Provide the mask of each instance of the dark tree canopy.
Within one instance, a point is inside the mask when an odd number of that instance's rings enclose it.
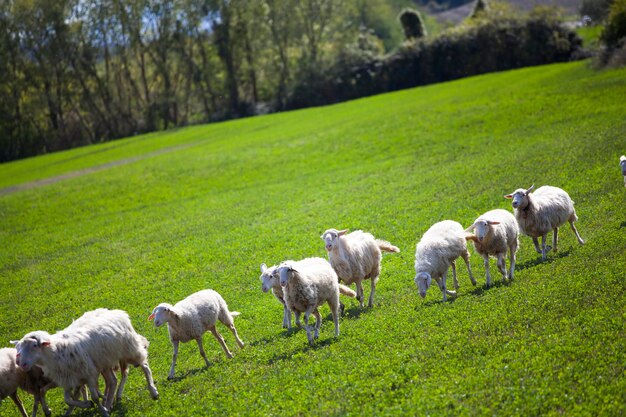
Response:
[[[420,14],[417,10],[407,8],[402,11],[399,16],[399,19],[401,23],[407,40],[412,40],[421,38],[426,36],[427,32],[424,23]]]

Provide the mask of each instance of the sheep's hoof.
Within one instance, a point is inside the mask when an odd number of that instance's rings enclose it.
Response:
[[[174,379],[174,375],[168,375],[167,380],[173,380]]]

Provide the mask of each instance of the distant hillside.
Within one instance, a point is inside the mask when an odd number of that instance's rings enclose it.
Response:
[[[507,0],[506,2],[510,4],[516,9],[523,11],[528,11],[537,6],[541,5],[552,6],[556,6],[564,10],[566,15],[577,15],[583,0]],[[442,23],[449,23],[456,24],[460,22],[469,15],[473,7],[474,2],[472,1],[459,6],[454,7],[439,13],[435,13],[435,17]]]

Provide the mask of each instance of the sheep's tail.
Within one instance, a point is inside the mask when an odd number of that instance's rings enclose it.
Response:
[[[339,284],[339,290],[340,294],[353,298],[356,298],[357,293],[345,285]]]
[[[233,311],[229,312],[230,316],[234,318],[235,317],[239,316],[241,313],[236,311]]]
[[[376,243],[377,243],[379,248],[383,251],[392,253],[396,253],[401,252],[399,248],[386,241],[378,239],[376,239]]]
[[[466,231],[464,236],[466,241],[471,241],[478,242],[478,240],[475,234],[467,232]]]

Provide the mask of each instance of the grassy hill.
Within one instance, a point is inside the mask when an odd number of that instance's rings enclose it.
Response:
[[[153,134],[0,165],[0,338],[2,347],[33,329],[59,330],[86,311],[98,307],[127,309],[137,330],[150,340],[150,363],[162,398],[150,400],[140,370],[132,370],[123,402],[114,409],[113,416],[220,415],[623,415],[626,411],[626,195],[617,158],[626,151],[626,69],[594,72],[585,61],[492,74],[319,108]],[[432,223],[449,218],[468,225],[485,210],[511,207],[502,195],[532,184],[564,187],[576,202],[579,231],[587,243],[580,247],[568,227],[562,228],[560,251],[542,263],[529,238],[522,236],[516,278],[507,285],[494,273],[496,286],[486,290],[482,260],[475,252],[470,259],[480,286],[473,288],[461,261],[458,268],[461,287],[458,298],[443,305],[439,291],[431,288],[425,300],[419,298],[413,280],[414,245]],[[401,247],[402,253],[384,256],[374,309],[360,309],[356,300],[347,300],[339,338],[334,339],[328,307],[320,309],[325,319],[317,345],[309,348],[304,330],[288,333],[281,328],[282,307],[271,295],[260,292],[259,264],[326,254],[319,234],[330,227],[366,230]],[[246,347],[239,351],[228,329],[219,327],[235,357],[228,361],[211,334],[203,339],[212,366],[206,369],[194,343],[181,345],[175,381],[166,381],[172,351],[166,329],[153,329],[147,317],[158,302],[175,302],[202,288],[215,288],[240,315],[235,322]],[[65,410],[61,390],[51,390],[47,398],[56,416]],[[14,405],[6,400],[0,408],[0,416],[16,416]],[[95,408],[75,415],[98,415]],[[28,408],[33,400],[22,394]]]

